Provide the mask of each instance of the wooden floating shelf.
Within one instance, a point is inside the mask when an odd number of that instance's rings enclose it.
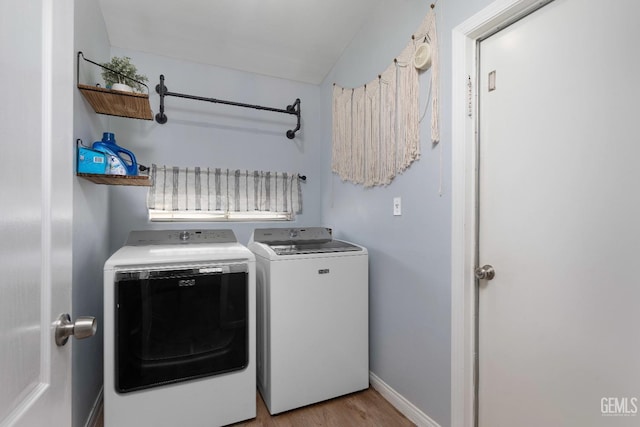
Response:
[[[153,120],[153,114],[150,107],[149,98],[148,94],[144,94],[119,91],[93,86],[78,84],[77,86],[81,92],[94,109],[96,113],[123,117],[147,120]]]
[[[77,176],[84,178],[97,184],[114,185],[141,186],[151,186],[151,180],[149,176],[143,175],[134,176],[120,175],[91,174],[83,173],[77,173]]]

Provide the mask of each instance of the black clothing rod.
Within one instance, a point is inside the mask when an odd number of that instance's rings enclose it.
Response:
[[[156,87],[156,91],[160,96],[160,112],[156,114],[155,118],[158,123],[162,124],[166,123],[168,119],[164,112],[164,97],[169,96],[221,104],[274,112],[294,115],[297,116],[297,125],[295,129],[286,131],[287,138],[292,139],[295,137],[295,133],[301,128],[300,120],[301,116],[300,105],[300,98],[296,99],[292,105],[288,105],[285,109],[281,109],[237,102],[230,101],[173,92],[170,92],[164,83],[164,75],[160,75],[160,83]]]
[[[255,109],[260,110],[264,110],[295,115],[296,112],[283,109],[262,106],[223,100],[192,95],[183,94],[174,92],[166,91],[163,96],[172,96],[176,97],[196,100],[235,106]]]

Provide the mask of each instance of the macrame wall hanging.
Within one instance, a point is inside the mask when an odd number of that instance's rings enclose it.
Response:
[[[341,179],[369,187],[389,184],[397,174],[402,172],[420,157],[419,114],[419,71],[431,68],[431,139],[433,144],[439,143],[439,105],[438,46],[434,8],[433,4],[427,15],[409,43],[387,68],[374,80],[359,88],[346,88],[333,84],[333,122],[332,171],[339,175]]]

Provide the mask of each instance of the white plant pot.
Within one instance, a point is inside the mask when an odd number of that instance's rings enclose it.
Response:
[[[114,83],[111,88],[113,90],[121,91],[126,92],[133,92],[133,89],[129,86],[125,84],[118,83]]]

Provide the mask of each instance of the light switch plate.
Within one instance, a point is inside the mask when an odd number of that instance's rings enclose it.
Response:
[[[393,214],[394,216],[398,216],[402,215],[401,204],[401,197],[394,197],[393,202]]]

